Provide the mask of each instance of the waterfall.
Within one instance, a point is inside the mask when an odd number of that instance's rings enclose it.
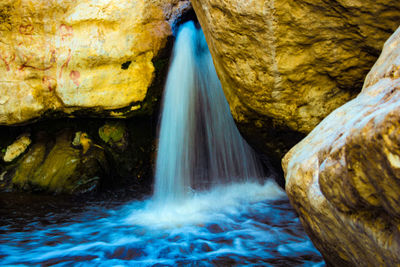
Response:
[[[262,168],[253,151],[240,135],[232,117],[219,80],[202,30],[196,28],[193,22],[187,22],[180,27],[177,35],[164,93],[157,154],[154,193],[154,199],[160,202],[181,200],[188,196],[194,189],[206,189],[218,184],[224,184],[235,182],[255,181],[263,177]]]

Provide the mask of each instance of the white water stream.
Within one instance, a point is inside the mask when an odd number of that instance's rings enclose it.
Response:
[[[193,190],[207,189],[217,185],[238,182],[260,181],[264,176],[261,166],[252,150],[241,136],[235,124],[214,67],[212,59],[202,30],[196,28],[193,22],[186,22],[179,30],[173,52],[173,57],[169,72],[165,89],[159,138],[155,182],[154,197],[157,201],[166,202],[181,201],[190,195]]]

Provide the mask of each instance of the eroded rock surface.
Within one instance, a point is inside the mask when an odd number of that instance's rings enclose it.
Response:
[[[378,57],[384,42],[396,29],[400,20],[400,2],[396,0],[385,0],[381,1],[369,0],[336,1],[308,0],[272,1],[256,0],[250,1],[224,0],[193,0],[192,3],[204,31],[223,87],[235,119],[257,147],[275,151],[276,156],[283,156],[287,149],[299,141],[302,136],[296,133],[308,133],[333,110],[350,100],[360,91],[364,77]]]
[[[154,79],[154,67],[152,61],[166,44],[168,38],[171,34],[171,26],[185,9],[191,8],[188,0],[103,0],[99,1],[85,0],[81,1],[71,0],[54,1],[30,0],[1,0],[0,5],[0,71],[2,75],[0,82],[0,124],[16,124],[39,117],[46,113],[57,111],[68,113],[85,110],[95,115],[114,117],[123,117],[127,114],[140,111],[148,90]]]
[[[11,162],[22,154],[24,153],[24,152],[28,147],[31,143],[31,138],[30,140],[29,135],[25,135],[20,137],[14,142],[5,149],[5,154],[3,158],[4,162]]]
[[[0,126],[0,192],[35,192],[55,194],[59,193],[74,194],[86,193],[117,194],[133,197],[151,193],[152,175],[155,153],[155,119],[140,116],[124,120],[109,120],[92,118],[44,120],[33,124],[22,126]]]
[[[326,118],[300,143],[290,150],[282,162],[286,176],[286,190],[293,205],[299,214],[304,226],[317,248],[321,251],[328,262],[336,266],[400,266],[400,260],[400,56],[400,27],[385,44],[383,52],[367,77],[361,93],[353,100],[334,111]]]

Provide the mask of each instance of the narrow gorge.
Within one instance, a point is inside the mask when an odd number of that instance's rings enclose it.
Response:
[[[346,266],[400,266],[399,177],[400,157],[398,125],[400,76],[400,2],[393,0],[327,0],[249,0],[50,0],[5,0],[0,3],[0,110],[0,266]]]

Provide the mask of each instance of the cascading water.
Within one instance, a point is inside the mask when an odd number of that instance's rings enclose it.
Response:
[[[165,89],[157,156],[154,195],[155,199],[163,202],[181,200],[193,189],[204,189],[216,184],[234,182],[254,181],[264,176],[262,169],[252,150],[242,138],[236,127],[216,73],[206,41],[201,29],[197,29],[193,22],[188,22],[180,27],[174,48],[172,61],[169,72]]]
[[[0,266],[9,266],[153,266],[324,266],[322,258],[304,232],[299,221],[283,191],[271,180],[261,183],[262,173],[253,153],[246,143],[242,140],[234,124],[213,66],[203,34],[192,22],[181,26],[175,47],[166,89],[159,142],[155,191],[154,197],[147,200],[121,204],[103,202],[81,205],[82,199],[66,208],[68,202],[58,197],[46,197],[41,201],[30,196],[19,205],[21,215],[16,218],[16,207],[7,208],[11,195],[0,195]],[[209,190],[197,190],[190,194],[192,188]]]

